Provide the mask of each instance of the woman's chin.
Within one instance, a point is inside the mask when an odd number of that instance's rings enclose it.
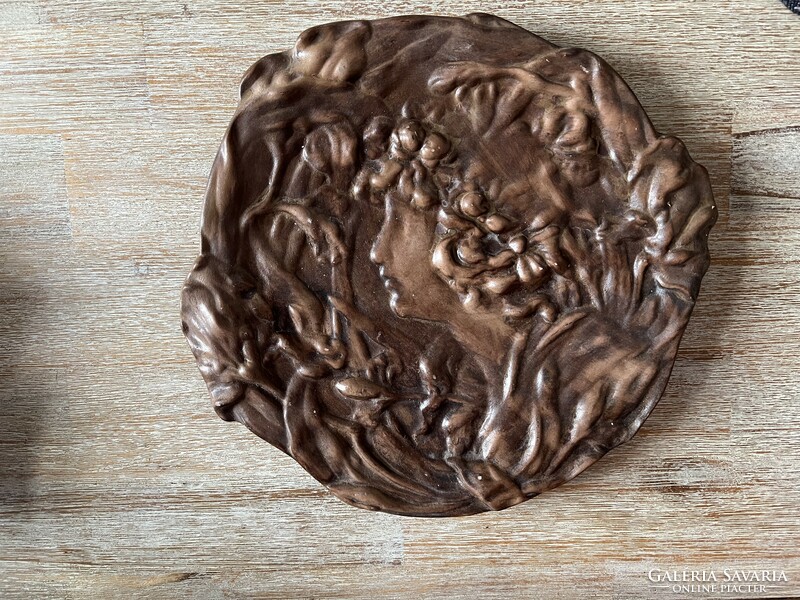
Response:
[[[391,293],[389,304],[392,311],[398,316],[402,318],[407,318],[415,316],[413,313],[412,308],[397,292],[393,291]]]
[[[390,295],[389,305],[391,309],[397,316],[402,317],[406,317],[406,308],[404,304],[401,300],[396,292],[392,291],[391,290]]]

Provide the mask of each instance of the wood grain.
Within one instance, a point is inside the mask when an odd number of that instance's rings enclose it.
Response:
[[[740,569],[783,570],[789,581],[755,594],[689,593],[689,597],[788,597],[800,595],[800,308],[800,61],[800,19],[776,0],[537,2],[337,2],[161,2],[111,3],[94,0],[2,1],[0,15],[0,596],[69,598],[410,597],[630,598],[683,596],[651,588],[648,570]],[[604,56],[632,86],[659,130],[677,135],[710,171],[722,217],[711,238],[712,263],[666,394],[638,435],[570,484],[507,512],[446,520],[419,520],[355,510],[334,499],[289,458],[216,416],[180,330],[179,289],[198,249],[199,216],[207,171],[236,102],[238,80],[254,59],[290,46],[301,29],[330,20],[407,13],[461,14],[475,10],[494,12],[558,44],[583,46]]]

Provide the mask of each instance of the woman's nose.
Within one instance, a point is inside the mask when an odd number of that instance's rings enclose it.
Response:
[[[386,252],[384,240],[386,236],[384,231],[382,229],[372,246],[370,252],[370,260],[377,265],[380,266],[384,264],[386,259],[385,252]]]
[[[387,204],[383,222],[380,230],[370,250],[370,260],[378,266],[385,264],[391,252],[391,242],[390,238],[392,229],[393,209]]]

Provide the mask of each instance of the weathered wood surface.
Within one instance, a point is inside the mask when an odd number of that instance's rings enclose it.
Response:
[[[642,598],[679,596],[651,586],[648,570],[762,569],[784,571],[788,580],[758,593],[689,593],[691,597],[776,597],[800,595],[800,152],[800,19],[776,0],[537,2],[341,2],[176,2],[107,3],[96,0],[1,0],[0,5],[0,596],[73,598],[286,597]],[[411,519],[356,510],[336,500],[289,458],[213,414],[197,369],[180,332],[178,291],[198,249],[199,216],[204,186],[214,153],[237,101],[238,78],[262,54],[290,47],[300,30],[323,21],[414,12],[460,14],[476,10],[495,12],[559,44],[583,46],[604,56],[630,83],[659,130],[678,135],[711,174],[722,215],[710,241],[713,261],[665,397],[633,441],[611,453],[574,482],[503,513],[448,520]]]

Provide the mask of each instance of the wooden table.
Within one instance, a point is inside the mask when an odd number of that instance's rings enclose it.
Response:
[[[84,598],[360,597],[567,598],[771,597],[800,595],[800,20],[777,0],[456,2],[272,2],[44,0],[0,1],[0,597]],[[602,55],[629,81],[659,130],[679,136],[711,173],[721,215],[711,239],[713,261],[664,399],[635,439],[559,490],[502,513],[443,520],[410,519],[354,509],[333,498],[295,463],[238,426],[217,419],[180,329],[179,290],[199,248],[199,219],[204,187],[213,156],[237,101],[238,78],[257,57],[291,46],[300,30],[328,20],[417,12],[460,14],[476,10],[497,13],[561,45],[581,45]],[[723,569],[784,571],[787,582],[767,583],[764,593],[674,592],[656,588],[648,574],[713,570],[723,584]]]

